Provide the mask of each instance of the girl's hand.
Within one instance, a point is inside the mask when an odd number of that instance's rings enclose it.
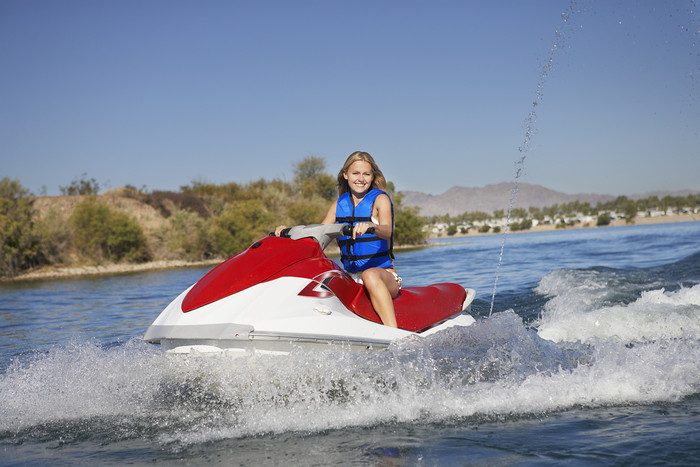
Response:
[[[364,235],[370,227],[371,228],[376,227],[376,225],[372,223],[359,223],[354,226],[353,230],[353,234],[352,238],[355,239],[356,237]]]
[[[288,227],[284,226],[286,225],[281,225],[277,227],[276,226],[275,232],[275,236],[279,237],[282,230],[283,230]]]

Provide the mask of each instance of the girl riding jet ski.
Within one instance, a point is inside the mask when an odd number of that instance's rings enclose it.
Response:
[[[220,264],[172,302],[149,327],[143,339],[175,352],[206,351],[241,351],[288,352],[297,347],[316,347],[320,345],[341,344],[356,349],[380,349],[399,339],[415,336],[425,336],[455,325],[468,326],[475,320],[467,313],[476,293],[457,284],[445,283],[401,289],[401,280],[394,267],[392,250],[393,208],[389,196],[377,186],[385,187],[385,179],[368,153],[352,153],[338,176],[340,196],[331,206],[322,224],[290,228],[278,227],[274,235],[259,240],[246,250]],[[334,239],[338,239],[344,271],[324,255],[323,250]]]

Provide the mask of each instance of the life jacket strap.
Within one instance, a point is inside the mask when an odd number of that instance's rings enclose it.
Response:
[[[378,253],[363,255],[341,255],[341,259],[349,261],[356,261],[364,259],[378,258],[383,257],[390,257],[389,252],[376,252]]]
[[[344,217],[336,217],[335,219],[336,223],[342,223],[351,225],[351,226],[358,222],[371,222],[371,218],[369,217],[361,217],[348,216]]]
[[[342,237],[336,240],[340,248],[341,247],[358,243],[369,242],[373,242],[377,240],[379,236],[373,235],[363,235],[354,239],[351,237]]]

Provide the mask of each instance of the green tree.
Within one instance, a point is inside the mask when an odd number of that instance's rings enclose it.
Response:
[[[658,197],[659,196],[654,195],[647,198],[648,202],[647,204],[650,209],[660,209],[661,207],[661,203]]]
[[[543,212],[547,217],[548,215],[551,219],[555,219],[560,212],[560,209],[558,204],[554,204],[554,205],[547,207],[543,208]]]
[[[517,208],[517,207],[512,209],[511,214],[511,218],[515,217],[516,218],[526,218],[528,214],[527,215],[527,211],[523,208]]]
[[[542,220],[544,219],[544,215],[539,207],[530,206],[528,209],[529,214],[533,219]]]
[[[19,180],[11,180],[5,176],[0,182],[0,274],[4,276],[13,276],[26,269],[39,263],[39,242],[33,228],[32,210],[29,191],[23,188]]]
[[[591,207],[589,202],[583,202],[580,208],[580,212],[585,215],[589,215],[593,212],[592,207]]]
[[[211,234],[216,253],[221,255],[232,256],[246,249],[256,240],[264,236],[273,229],[276,218],[268,212],[260,200],[247,200],[234,203],[222,212],[222,214],[213,220],[213,224]]]
[[[646,199],[641,199],[637,200],[637,210],[648,214],[649,210],[650,203],[649,202],[649,198],[644,198]]]
[[[74,229],[74,238],[75,244],[81,254],[94,261],[100,262],[104,260],[136,262],[148,260],[149,258],[145,236],[139,224],[125,213],[111,209],[107,206],[99,202],[95,196],[90,196],[79,204],[71,216],[71,223]]]
[[[425,220],[417,214],[419,208],[409,207],[404,207],[400,206],[395,206],[395,216],[394,243],[400,245],[417,245],[425,243],[425,235],[422,230]]]
[[[626,223],[632,223],[638,211],[637,201],[636,203],[634,200],[628,200],[622,204],[622,211],[626,218]]]
[[[311,199],[298,199],[289,206],[288,211],[288,215],[291,225],[300,225],[319,224],[324,217],[328,208],[328,203],[324,200],[317,197]]]
[[[465,221],[472,223],[479,221],[483,222],[492,218],[491,216],[484,212],[480,211],[475,211],[473,212],[464,213],[462,216]],[[503,213],[502,209],[500,213]],[[494,213],[494,217],[496,217],[495,215]]]
[[[234,182],[218,185],[199,179],[197,179],[192,181],[190,185],[181,186],[180,191],[194,194],[204,199],[218,198],[229,201],[233,200],[243,189],[243,187],[237,183]]]
[[[95,195],[99,193],[100,189],[99,185],[95,179],[96,178],[87,179],[87,174],[83,173],[80,179],[73,180],[69,186],[59,186],[60,190],[63,195]]]
[[[692,209],[697,208],[700,204],[700,194],[689,194],[685,199],[684,204],[688,207]]]
[[[40,217],[36,218],[34,224],[34,230],[39,242],[39,258],[41,264],[65,264],[70,262],[70,258],[72,245],[72,231],[69,220],[65,214],[56,209],[51,209]]]
[[[669,208],[672,208],[674,204],[673,198],[671,196],[667,195],[662,198],[660,203],[661,205],[661,210],[665,212],[667,212]]]
[[[294,170],[294,182],[297,188],[304,198],[310,198],[317,195],[327,200],[333,200],[337,194],[337,183],[335,178],[325,172],[325,163],[324,159],[316,156],[310,155],[295,165]]]
[[[199,260],[208,258],[213,256],[214,252],[207,221],[197,214],[193,212],[184,210],[177,210],[171,214],[168,220],[168,226],[160,234],[165,246],[165,257],[184,258],[188,260]]]

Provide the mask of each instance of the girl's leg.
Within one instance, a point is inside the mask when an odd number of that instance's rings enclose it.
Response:
[[[392,327],[397,327],[395,313],[392,298],[398,294],[399,290],[399,286],[393,274],[385,269],[379,268],[372,268],[362,272],[362,280],[364,285],[370,296],[371,302],[375,310],[381,319],[384,325]]]

